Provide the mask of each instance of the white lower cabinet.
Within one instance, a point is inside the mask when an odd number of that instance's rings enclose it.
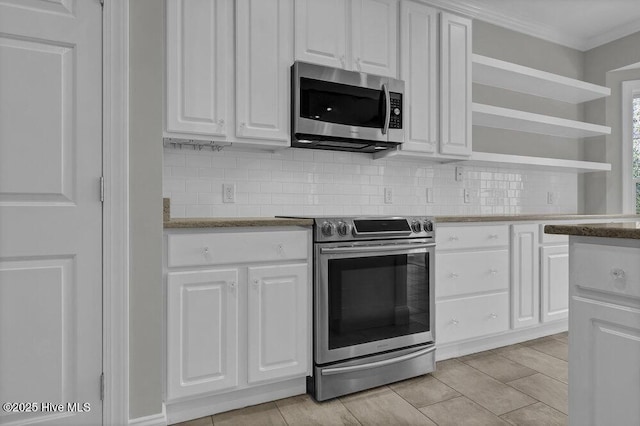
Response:
[[[310,373],[311,334],[311,232],[309,227],[290,230],[285,228],[257,229],[242,228],[234,231],[216,229],[208,231],[173,230],[165,232],[166,322],[166,397],[168,418],[174,423],[244,406],[304,393],[306,376]]]
[[[569,301],[568,296],[569,274],[569,257],[567,245],[540,247],[540,304],[541,310],[540,317],[542,322],[554,321],[560,319],[566,319],[568,316]]]
[[[437,342],[441,344],[465,339],[474,338],[500,332],[507,331],[509,327],[509,299],[508,292],[498,294],[474,296],[453,300],[442,301],[438,303],[436,312],[438,320],[436,330]]]
[[[640,245],[637,240],[579,237],[572,237],[570,245],[571,266],[570,283],[569,356],[569,425],[576,426],[619,425],[640,425],[640,261]]]
[[[238,348],[238,299],[237,292],[238,272],[237,268],[169,273],[167,277],[167,350],[167,361],[168,367],[167,382],[168,400],[232,388],[238,385],[238,366],[237,362]]]
[[[538,224],[518,224],[511,226],[511,250],[512,286],[511,290],[512,304],[512,328],[520,328],[539,324],[540,314],[540,295],[538,238]]]
[[[248,267],[249,290],[248,295],[248,383],[255,383],[276,378],[306,374],[308,353],[307,309],[308,287],[307,282],[308,264]]]

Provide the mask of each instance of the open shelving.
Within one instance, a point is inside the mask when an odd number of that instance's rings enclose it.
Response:
[[[582,173],[604,171],[611,171],[611,164],[605,163],[571,160],[551,158],[513,155],[491,153],[479,152],[474,152],[469,159],[464,160],[464,164],[475,166],[542,170],[559,171]]]
[[[472,59],[473,65],[472,77],[473,82],[490,86],[575,104],[609,96],[612,91],[608,88],[567,77],[484,56],[473,53]]]

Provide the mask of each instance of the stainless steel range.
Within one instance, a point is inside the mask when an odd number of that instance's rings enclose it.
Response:
[[[314,359],[313,376],[308,378],[308,391],[319,401],[428,373],[435,369],[435,306],[434,295],[435,233],[432,217],[327,217],[315,218],[314,235]]]

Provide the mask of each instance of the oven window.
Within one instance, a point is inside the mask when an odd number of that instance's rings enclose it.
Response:
[[[300,117],[320,121],[360,127],[380,128],[384,127],[384,94],[383,90],[378,90],[306,78],[300,78]]]
[[[330,260],[328,266],[329,280],[329,350],[385,339],[429,331],[429,253],[420,253]]]

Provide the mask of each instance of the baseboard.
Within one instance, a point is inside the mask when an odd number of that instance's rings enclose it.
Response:
[[[170,424],[186,421],[227,411],[276,400],[306,393],[306,378],[303,377],[272,384],[252,387],[216,395],[197,398],[189,400],[167,403],[167,419]]]
[[[545,324],[517,330],[510,330],[501,334],[483,337],[466,341],[448,343],[440,345],[437,344],[436,357],[436,361],[440,361],[448,359],[467,355],[517,343],[567,331],[568,327],[568,320],[564,319]]]
[[[151,415],[132,419],[129,420],[129,426],[167,426],[168,422],[165,404],[163,402],[161,413]]]

